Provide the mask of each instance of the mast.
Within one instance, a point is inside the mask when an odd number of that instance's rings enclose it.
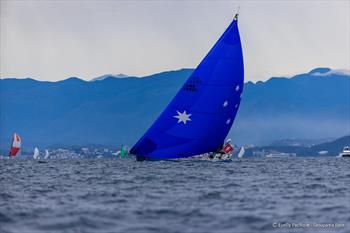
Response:
[[[237,13],[235,15],[233,20],[236,21],[238,21],[238,17],[240,12],[240,6],[238,6]]]

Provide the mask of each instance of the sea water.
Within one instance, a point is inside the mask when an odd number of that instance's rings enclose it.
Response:
[[[226,162],[194,161],[176,161],[138,162],[133,159],[92,159],[48,160],[44,163],[33,160],[16,159],[0,160],[0,233],[15,232],[21,233],[32,232],[126,232],[157,232],[161,233],[172,232],[226,232],[248,233],[258,232],[350,232],[350,158],[244,158],[240,161]]]

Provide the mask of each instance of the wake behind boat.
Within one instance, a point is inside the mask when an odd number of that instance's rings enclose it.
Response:
[[[215,153],[223,149],[225,139],[231,128],[237,113],[241,99],[244,81],[242,48],[237,24],[238,18],[237,13],[233,20],[220,38],[194,71],[173,99],[153,124],[129,152],[137,156],[137,160],[146,160],[169,159],[185,158],[208,153]]]

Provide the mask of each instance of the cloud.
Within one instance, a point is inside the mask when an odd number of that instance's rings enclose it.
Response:
[[[263,80],[281,74],[294,74],[317,67],[350,68],[350,44],[349,1],[245,1],[239,2],[221,1],[51,1],[0,1],[0,77],[30,77],[40,80],[60,80],[73,76],[87,80],[106,74],[123,73],[134,76],[143,76],[167,70],[174,70],[186,67],[196,67],[231,21],[238,5],[241,5],[239,21],[245,64],[245,78],[252,81]]]

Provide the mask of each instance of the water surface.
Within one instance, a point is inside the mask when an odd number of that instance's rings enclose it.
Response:
[[[132,159],[115,160],[104,159],[47,160],[46,164],[31,160],[0,160],[0,233],[59,232],[157,232],[161,233],[172,232],[224,232],[250,233],[255,232],[349,232],[350,212],[350,158],[288,158],[252,159],[249,158],[233,162],[181,161],[137,162]],[[292,224],[341,224],[335,227],[324,225],[297,227],[288,227]]]

